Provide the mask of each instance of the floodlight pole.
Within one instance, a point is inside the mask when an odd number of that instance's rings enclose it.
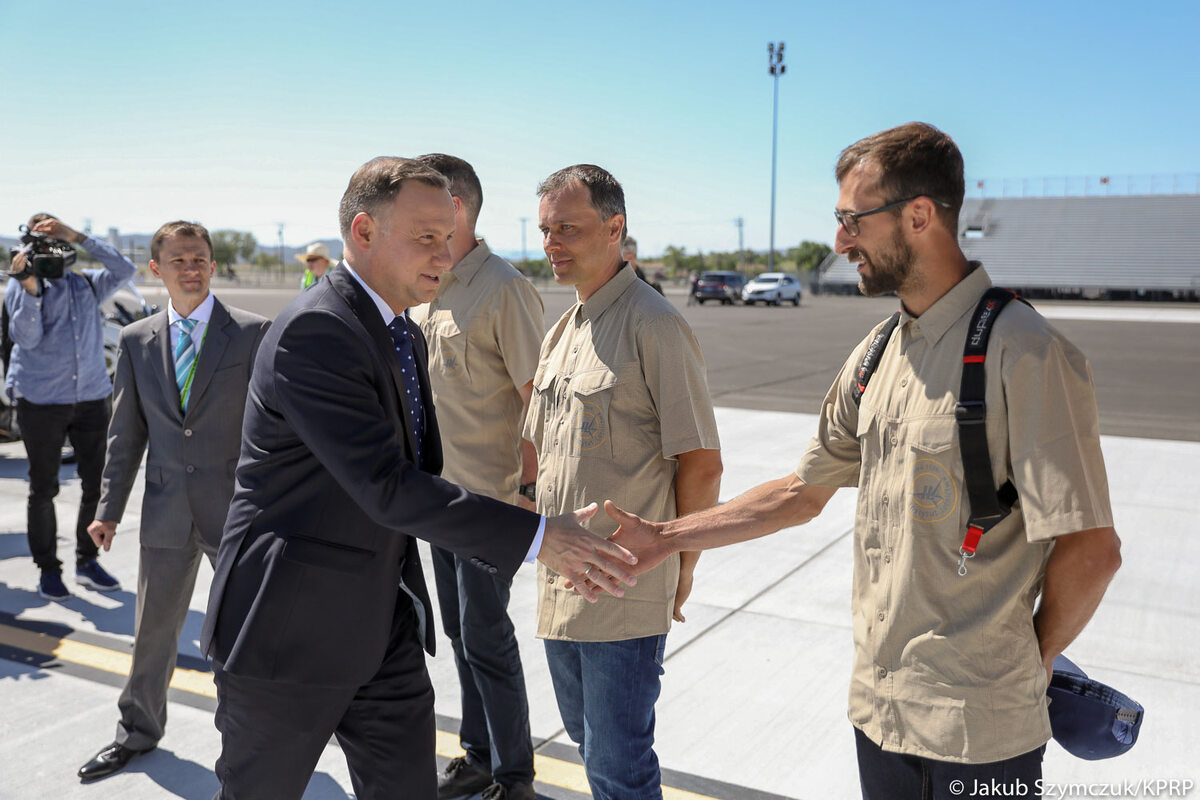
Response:
[[[284,234],[285,222],[277,222],[278,242],[278,255],[280,263],[280,274],[281,280],[285,280],[286,270],[284,260]]]
[[[776,187],[778,95],[778,81],[780,76],[785,73],[787,67],[783,64],[784,50],[784,42],[768,43],[769,63],[769,74],[773,76],[774,82],[774,92],[772,138],[771,196],[770,209],[770,237],[768,259],[768,272],[774,272],[775,246],[775,221]]]

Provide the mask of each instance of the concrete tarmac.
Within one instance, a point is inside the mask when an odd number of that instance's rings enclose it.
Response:
[[[845,711],[851,654],[849,594],[854,491],[842,490],[817,521],[764,539],[707,553],[701,560],[686,622],[669,635],[656,738],[668,800],[799,798],[821,800],[857,797],[853,739]],[[1128,755],[1107,762],[1081,762],[1051,743],[1045,756],[1045,797],[1169,796],[1166,781],[1200,780],[1192,752],[1194,720],[1200,708],[1200,579],[1200,539],[1189,534],[1200,507],[1194,484],[1200,470],[1200,431],[1184,437],[1159,418],[1170,413],[1197,430],[1196,327],[1192,322],[1064,320],[1061,327],[1090,353],[1098,384],[1110,380],[1113,402],[1100,401],[1105,428],[1125,425],[1172,435],[1104,436],[1103,443],[1125,563],[1094,620],[1067,652],[1090,673],[1147,706],[1140,742]],[[211,573],[204,564],[180,644],[181,661],[172,692],[167,735],[160,747],[107,780],[81,786],[73,772],[112,737],[132,637],[141,479],[106,565],[123,583],[122,591],[104,595],[71,585],[73,598],[52,604],[36,596],[36,576],[24,539],[25,459],[20,443],[0,446],[0,744],[0,798],[208,798],[217,787],[212,768],[220,746],[212,723],[213,687],[196,647]],[[726,469],[721,500],[792,470],[816,423],[802,406],[818,403],[850,346],[893,309],[895,301],[821,297],[798,308],[686,307],[705,351],[718,413]],[[541,797],[565,800],[588,796],[577,756],[561,729],[540,644],[534,637],[534,570],[523,567],[514,583],[512,607],[526,670]],[[436,687],[441,759],[456,755],[457,682],[448,646],[428,664]],[[1117,389],[1161,372],[1180,378],[1191,408],[1154,410]],[[329,746],[305,795],[310,800],[346,799],[352,792],[341,752]],[[218,289],[227,303],[266,311],[292,295]],[[79,497],[74,468],[63,467],[59,530],[67,532]],[[1172,367],[1128,363],[1162,361],[1155,353],[1175,353],[1170,340],[1190,335],[1191,349]],[[553,289],[544,293],[551,322],[572,300],[568,293]],[[1168,381],[1141,384],[1142,394],[1151,398],[1174,391]],[[70,559],[70,537],[59,535],[59,555]],[[1119,364],[1125,376],[1114,380],[1100,364]],[[1087,342],[1066,326],[1083,324]]]
[[[667,289],[667,296],[683,313],[699,339],[708,367],[709,386],[715,403],[731,407],[816,413],[835,375],[853,347],[879,322],[899,307],[895,297],[875,298],[806,295],[800,307],[687,305],[683,289]],[[1038,302],[1034,305],[1086,354],[1091,363],[1096,385],[1102,433],[1200,442],[1200,306],[1145,303]],[[230,287],[216,290],[226,302],[273,318],[297,293],[292,289],[242,289]],[[575,301],[573,290],[552,285],[541,287],[547,328]],[[164,303],[165,293],[152,287],[142,290],[152,302]]]

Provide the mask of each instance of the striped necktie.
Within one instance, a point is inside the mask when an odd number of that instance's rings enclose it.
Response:
[[[197,322],[191,319],[183,318],[178,321],[180,329],[174,353],[176,382],[180,393],[180,408],[186,410],[188,394],[190,394],[190,384],[196,358],[196,352],[191,334]]]

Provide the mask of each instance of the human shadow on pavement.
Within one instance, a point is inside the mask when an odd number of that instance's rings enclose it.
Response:
[[[133,636],[134,630],[136,595],[124,590],[104,593],[104,597],[119,602],[118,606],[110,608],[95,605],[87,596],[92,591],[72,584],[69,590],[73,592],[69,599],[62,601],[52,601],[42,598],[35,589],[14,588],[0,581],[0,610],[13,614],[19,614],[26,610],[46,607],[54,603],[76,612],[93,625],[96,632]]]
[[[22,479],[27,481],[29,469],[28,460],[24,457],[14,457],[0,453],[0,479]],[[75,465],[66,463],[60,466],[59,483],[63,484],[78,478]]]
[[[121,773],[142,773],[172,796],[192,800],[210,800],[220,786],[213,770],[198,763],[176,755],[173,751],[161,747],[133,760]],[[349,794],[327,773],[314,773],[303,796],[303,800],[353,800],[353,795]],[[86,786],[102,786],[104,778]],[[97,797],[105,796],[98,792]]]
[[[28,537],[24,531],[16,531],[0,533],[0,560],[21,557],[30,558],[31,570],[33,567],[32,560],[29,555]]]
[[[142,773],[172,796],[192,800],[208,800],[213,797],[219,785],[213,770],[196,762],[180,757],[170,750],[161,747],[134,760],[121,772],[128,773]],[[352,800],[353,796],[348,794],[327,773],[315,773],[311,779],[302,800]],[[102,780],[94,783],[102,786]]]
[[[212,770],[196,762],[180,757],[171,750],[160,748],[132,760],[122,773],[142,773],[172,796],[194,800],[210,800],[218,789],[218,782]],[[102,779],[85,785],[99,789],[104,783]],[[96,792],[96,797],[104,796],[103,790]]]

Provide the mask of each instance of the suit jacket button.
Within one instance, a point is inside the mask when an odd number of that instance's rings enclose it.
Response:
[[[187,465],[186,467],[186,471],[189,475],[190,474],[194,473],[195,469],[196,468],[192,465]]]
[[[193,435],[193,431],[189,428],[188,429],[184,429],[183,433],[185,437],[190,437]]]
[[[491,574],[493,575],[497,573],[498,572],[498,568],[494,566],[489,566],[487,571]]]
[[[470,558],[470,562],[474,565],[478,565],[480,564],[480,560],[476,557],[472,557]]]

